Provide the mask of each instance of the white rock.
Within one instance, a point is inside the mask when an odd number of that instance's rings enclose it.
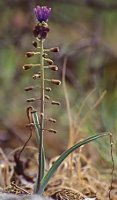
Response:
[[[11,194],[1,193],[0,194],[0,200],[53,200],[50,198],[48,198],[37,195],[30,195],[32,196],[28,195],[19,195],[21,196]]]

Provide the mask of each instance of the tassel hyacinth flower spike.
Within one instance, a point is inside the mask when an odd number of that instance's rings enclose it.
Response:
[[[60,102],[55,101],[50,98],[45,92],[50,92],[51,88],[46,85],[45,87],[45,81],[47,85],[47,83],[51,83],[55,85],[60,85],[61,81],[60,80],[52,79],[45,78],[45,71],[48,70],[58,71],[58,68],[54,63],[48,56],[49,51],[50,52],[59,52],[59,48],[57,47],[53,47],[49,49],[45,49],[44,46],[44,42],[50,29],[49,28],[48,23],[48,19],[51,13],[51,9],[46,6],[36,6],[38,7],[34,8],[34,12],[36,19],[36,24],[33,30],[33,34],[36,40],[32,43],[36,50],[37,51],[31,52],[27,52],[25,57],[29,58],[33,56],[38,55],[40,59],[40,63],[36,64],[30,63],[32,64],[26,64],[23,66],[23,70],[32,70],[30,69],[35,68],[37,69],[37,73],[33,74],[32,79],[34,80],[39,79],[39,85],[33,86],[29,86],[25,88],[25,92],[30,92],[36,88],[39,88],[39,98],[34,98],[32,97],[27,99],[27,102],[31,105],[27,108],[29,123],[27,126],[28,127],[32,130],[34,125],[36,131],[38,147],[39,154],[38,161],[39,165],[38,169],[37,178],[35,185],[34,192],[37,193],[37,192],[40,188],[40,184],[42,179],[44,175],[44,156],[43,137],[43,133],[45,130],[52,133],[56,133],[57,131],[51,128],[49,129],[45,129],[44,125],[45,121],[49,121],[51,123],[56,123],[56,120],[51,117],[48,120],[45,116],[45,104],[48,100],[51,101],[51,105],[60,105]],[[36,109],[34,106],[35,101],[39,101],[40,105],[40,113],[38,117]]]

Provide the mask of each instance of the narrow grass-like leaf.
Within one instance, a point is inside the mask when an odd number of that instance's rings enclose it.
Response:
[[[109,134],[107,131],[106,133],[98,134],[97,134],[86,139],[76,144],[64,152],[60,156],[55,162],[49,170],[45,176],[42,180],[41,182],[40,189],[38,192],[38,194],[42,194],[50,179],[53,175],[62,162],[64,161],[66,157],[78,148],[84,145],[97,139],[101,137],[105,136]]]
[[[33,120],[35,129],[36,131],[37,142],[39,145],[40,135],[40,126],[38,116],[36,112],[33,112],[32,115]]]
[[[38,145],[38,149],[39,147],[40,141],[39,143],[40,137],[40,127],[39,120],[37,112],[36,112],[32,113],[32,115],[33,119],[36,132],[37,141]],[[42,145],[42,154],[41,159],[42,157],[42,162],[40,163],[42,163],[40,167],[41,168],[40,172],[41,170],[41,180],[44,176],[44,172],[45,160],[45,154],[43,144]],[[38,181],[38,177],[37,180],[35,184],[35,189],[38,184],[37,181]]]

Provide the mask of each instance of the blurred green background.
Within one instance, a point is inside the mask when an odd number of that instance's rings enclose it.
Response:
[[[49,20],[50,32],[44,46],[48,47],[59,46],[60,48],[60,53],[50,55],[59,67],[59,73],[46,74],[50,77],[56,77],[62,80],[62,71],[64,58],[67,57],[66,83],[71,109],[72,117],[76,116],[84,101],[84,105],[77,120],[77,126],[79,127],[80,137],[86,137],[94,133],[109,131],[113,133],[114,141],[114,149],[115,155],[117,154],[117,76],[117,3],[113,0],[103,0],[98,1],[88,0],[84,1],[78,0],[47,0],[43,1],[31,0],[0,0],[0,86],[0,144],[2,148],[22,145],[28,136],[25,126],[27,122],[26,113],[26,106],[27,108],[26,98],[31,95],[25,93],[24,88],[33,83],[31,76],[33,73],[32,71],[24,72],[21,67],[28,62],[38,62],[38,57],[27,60],[25,53],[34,49],[32,46],[33,37],[32,30],[35,24],[35,20],[33,12],[33,8],[37,5],[46,5],[52,8],[52,13]],[[53,99],[60,100],[62,104],[61,108],[57,108],[46,106],[46,110],[48,115],[57,117],[57,123],[55,127],[59,133],[55,136],[50,135],[46,138],[47,148],[49,148],[48,158],[64,150],[67,143],[69,129],[68,122],[68,116],[66,108],[66,104],[64,95],[63,86],[58,87],[60,88],[53,87],[52,95]],[[108,156],[110,151],[110,145],[108,139],[104,139],[97,143],[97,149],[99,150],[101,157],[109,163],[111,158]],[[104,97],[100,100],[104,93],[106,90]],[[117,162],[117,158],[115,157],[115,162]],[[35,144],[35,139],[32,140]],[[82,123],[84,117],[86,118]],[[92,154],[89,149],[90,155]]]

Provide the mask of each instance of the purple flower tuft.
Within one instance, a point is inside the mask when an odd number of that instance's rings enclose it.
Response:
[[[34,12],[36,17],[39,22],[43,22],[42,21],[46,22],[48,19],[51,12],[51,8],[46,7],[48,6],[44,6],[40,7],[42,6],[36,6],[38,7],[34,8]]]

